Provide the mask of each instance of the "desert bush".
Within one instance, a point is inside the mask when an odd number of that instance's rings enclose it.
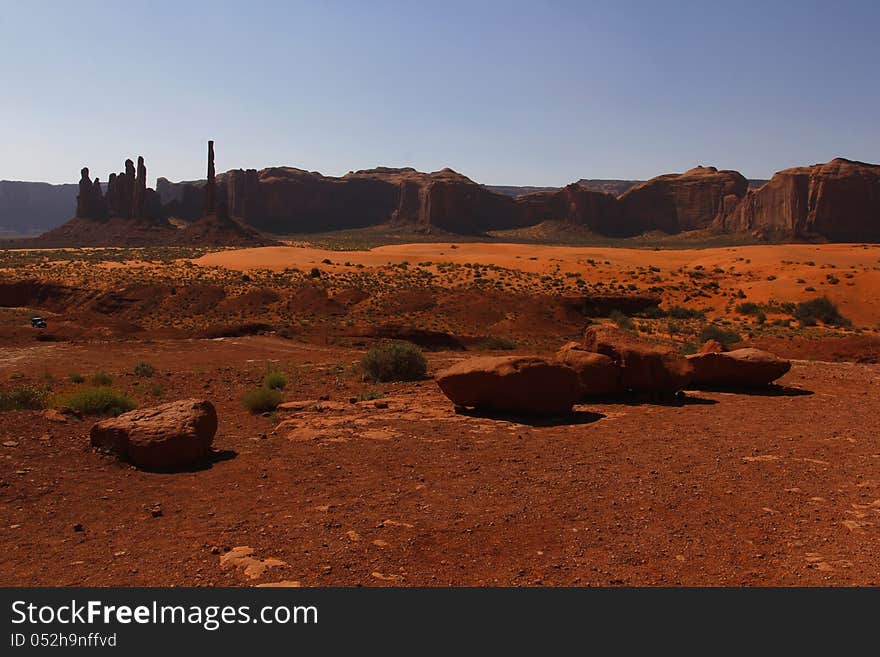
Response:
[[[489,350],[512,350],[517,348],[517,344],[512,340],[510,338],[498,336],[489,336],[482,340],[479,345],[482,349]]]
[[[285,374],[276,370],[274,370],[267,373],[263,380],[263,387],[273,390],[283,390],[287,384],[287,378]]]
[[[16,386],[0,389],[0,411],[41,409],[46,407],[46,394],[45,390],[29,385],[20,385]]]
[[[358,401],[367,401],[376,400],[381,398],[385,396],[384,392],[376,388],[369,388],[358,395]]]
[[[643,318],[650,319],[660,319],[666,317],[667,313],[660,307],[655,305],[644,309],[638,313],[638,316]]]
[[[614,310],[609,313],[609,318],[620,328],[626,330],[634,330],[635,326],[632,319],[623,313],[617,310]]]
[[[683,306],[675,305],[667,309],[666,314],[673,319],[695,319],[702,318],[706,315],[704,311],[692,308],[688,308]]]
[[[156,372],[156,368],[151,364],[144,361],[140,361],[133,367],[133,372],[136,376],[148,378],[153,376]]]
[[[380,344],[372,347],[364,356],[361,363],[365,378],[374,381],[405,381],[418,379],[424,377],[427,371],[427,362],[421,350],[417,346],[410,343],[395,343]]]
[[[136,408],[136,403],[129,397],[106,387],[98,387],[70,393],[59,398],[56,405],[68,407],[85,415],[118,415]]]
[[[762,312],[761,306],[759,304],[752,302],[745,302],[736,306],[736,312],[740,314],[747,315],[751,315],[756,316]]]
[[[85,382],[85,377],[78,373],[71,373],[68,377],[69,381],[76,384],[80,384]]]
[[[244,407],[252,413],[273,412],[282,401],[282,395],[280,391],[264,387],[260,388],[256,388],[245,393],[242,398],[242,403]]]
[[[838,327],[847,327],[852,325],[851,321],[841,315],[836,305],[828,297],[823,296],[818,298],[802,302],[797,305],[794,312],[795,318],[799,321],[802,326],[815,326],[819,320],[827,325]]]
[[[95,386],[110,386],[113,380],[111,376],[104,372],[97,372],[90,377],[90,383]]]
[[[742,340],[741,335],[733,330],[725,328],[716,324],[709,324],[702,329],[700,333],[700,340],[704,343],[710,340],[715,340],[727,347]]]

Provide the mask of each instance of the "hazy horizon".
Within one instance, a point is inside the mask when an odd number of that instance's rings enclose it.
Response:
[[[703,165],[737,170],[750,179],[767,179],[777,170],[844,157],[867,162],[880,161],[880,132],[877,128],[880,5],[870,2],[715,5],[681,3],[669,7],[644,2],[446,3],[441,7],[391,3],[260,3],[226,9],[209,3],[154,3],[121,7],[90,1],[70,5],[0,2],[0,68],[5,85],[0,120],[6,128],[0,159],[0,179],[63,183],[76,183],[83,165],[103,181],[129,158],[145,156],[149,179],[190,180],[204,178],[206,140],[216,140],[217,170],[292,166],[333,176],[377,166],[410,166],[427,172],[450,167],[485,185],[558,187],[582,178],[638,180]]]

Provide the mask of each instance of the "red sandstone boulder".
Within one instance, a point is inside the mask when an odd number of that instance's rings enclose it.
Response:
[[[585,350],[602,354],[610,358],[620,369],[621,384],[626,391],[671,394],[684,389],[690,381],[693,373],[693,367],[687,359],[679,354],[672,348],[647,342],[628,332],[615,327],[605,326],[591,326],[586,331],[582,345]]]
[[[581,394],[581,387],[577,373],[566,365],[536,357],[480,357],[461,362],[437,374],[436,380],[441,390],[456,406],[467,407],[490,411],[526,415],[552,415],[568,413]]]
[[[789,371],[791,367],[790,361],[778,357],[772,353],[752,348],[743,348],[724,353],[718,352],[700,353],[689,356],[688,360],[694,369],[692,384],[696,386],[717,387],[762,387],[768,385]]]
[[[575,370],[579,379],[582,397],[619,394],[625,391],[621,383],[620,369],[609,356],[587,351],[578,342],[570,342],[563,346],[557,353],[557,359],[561,362]]]
[[[213,405],[207,400],[185,399],[150,408],[136,410],[99,422],[93,426],[90,433],[91,445],[96,448],[114,453],[137,467],[148,470],[168,470],[187,466],[202,460],[208,455],[217,427],[217,416]]]

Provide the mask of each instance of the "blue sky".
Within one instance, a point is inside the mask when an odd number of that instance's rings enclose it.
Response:
[[[880,2],[541,2],[232,2],[51,2],[0,0],[0,179],[75,182],[83,164],[102,179],[121,168],[125,157],[145,155],[151,183],[159,174],[174,180],[204,177],[205,140],[216,139],[218,170],[290,165],[333,175],[380,165],[436,170],[447,165],[486,184],[559,185],[581,178],[644,178],[701,164],[736,169],[755,179],[789,166],[826,161],[836,156],[880,162]]]

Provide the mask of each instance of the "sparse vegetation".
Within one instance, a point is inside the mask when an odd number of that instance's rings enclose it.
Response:
[[[796,307],[794,312],[795,318],[799,321],[802,326],[815,326],[820,321],[827,325],[842,328],[851,326],[852,322],[841,315],[836,305],[828,297],[824,296],[799,303]]]
[[[632,319],[625,314],[617,310],[614,310],[609,313],[609,317],[619,328],[630,331],[635,329],[635,325]]]
[[[27,384],[0,389],[0,411],[23,410],[32,410],[45,408],[46,404],[46,394],[45,390]]]
[[[98,387],[75,392],[59,397],[56,405],[70,408],[84,415],[95,415],[114,416],[135,409],[137,404],[130,397],[106,387]]]
[[[358,395],[358,401],[370,401],[379,399],[385,396],[385,393],[380,390],[376,388],[369,388]]]
[[[71,373],[68,377],[70,382],[76,384],[80,384],[85,382],[85,377],[78,373]]]
[[[141,377],[148,378],[154,376],[156,369],[153,365],[149,363],[144,361],[140,361],[133,367],[133,372],[136,376]]]
[[[91,385],[99,387],[104,387],[112,385],[113,380],[111,376],[104,372],[97,372],[90,377],[89,381]]]
[[[266,374],[263,380],[263,386],[271,390],[283,390],[287,384],[287,377],[283,372],[276,370],[272,370]]]
[[[393,342],[380,344],[370,348],[361,361],[361,365],[365,379],[373,381],[406,381],[419,379],[425,376],[427,369],[427,362],[421,350],[417,346],[410,343]]]
[[[699,336],[701,342],[705,342],[711,340],[716,340],[726,347],[736,343],[742,341],[742,336],[734,330],[725,328],[716,324],[709,324],[702,329]]]
[[[488,336],[479,343],[480,349],[491,350],[512,350],[516,349],[518,345],[510,338],[499,336]]]
[[[249,391],[244,394],[242,398],[242,403],[244,407],[254,414],[274,411],[282,401],[282,393],[278,390],[272,389],[265,387],[260,387]]]
[[[705,312],[701,310],[686,307],[678,305],[674,305],[667,309],[666,314],[673,319],[700,319],[705,317]]]

